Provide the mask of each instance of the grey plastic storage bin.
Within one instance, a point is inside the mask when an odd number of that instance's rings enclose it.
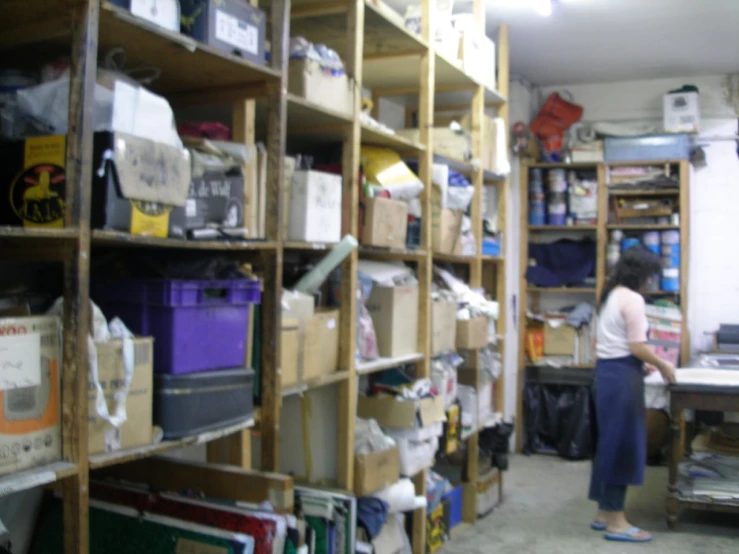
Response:
[[[680,160],[689,158],[690,144],[688,134],[665,134],[636,137],[609,137],[605,139],[604,150],[604,158],[606,162],[668,160]]]
[[[224,427],[248,420],[253,416],[253,391],[254,373],[252,369],[237,368],[233,369],[176,375],[162,374],[154,375],[154,423],[162,428],[164,439],[178,439]]]

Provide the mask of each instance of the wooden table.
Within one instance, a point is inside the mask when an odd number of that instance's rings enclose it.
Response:
[[[685,384],[670,387],[671,427],[670,460],[668,492],[666,500],[666,515],[669,528],[673,529],[677,526],[681,510],[685,508],[706,511],[739,512],[739,500],[719,500],[693,494],[692,482],[679,476],[679,464],[684,458],[684,412],[687,408],[702,411],[739,412],[739,388]]]

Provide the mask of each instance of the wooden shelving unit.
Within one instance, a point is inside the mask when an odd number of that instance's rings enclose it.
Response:
[[[83,554],[89,551],[88,486],[90,471],[149,457],[186,446],[210,443],[223,437],[247,445],[254,419],[191,437],[118,452],[88,456],[88,393],[87,338],[89,331],[89,268],[99,249],[159,249],[163,251],[189,250],[220,253],[247,259],[257,258],[264,271],[262,342],[263,340],[261,428],[266,431],[263,465],[270,466],[274,457],[275,427],[279,412],[279,358],[282,239],[279,225],[283,171],[286,102],[283,81],[287,63],[288,2],[271,1],[271,65],[258,65],[228,54],[177,33],[169,32],[131,15],[128,11],[101,0],[45,0],[32,3],[12,0],[0,4],[0,21],[4,21],[0,49],[23,53],[41,45],[46,52],[63,51],[65,43],[69,48],[71,82],[66,157],[65,227],[61,229],[38,229],[0,227],[0,253],[3,261],[64,261],[64,298],[65,302],[62,380],[62,461],[0,477],[0,488],[6,493],[59,481],[63,496],[65,554]],[[98,59],[114,47],[125,46],[127,61],[131,66],[152,66],[161,70],[161,78],[152,83],[151,89],[174,103],[197,103],[216,100],[234,104],[234,140],[254,144],[246,129],[255,98],[267,98],[270,122],[267,137],[269,199],[266,211],[275,216],[266,223],[267,240],[192,241],[144,237],[90,229],[94,95]],[[239,464],[247,469],[252,462],[244,456]]]
[[[500,302],[501,312],[498,322],[498,335],[505,333],[505,264],[503,256],[482,256],[482,186],[487,183],[498,186],[498,217],[503,230],[508,180],[461,160],[452,160],[434,154],[432,137],[434,116],[437,106],[436,93],[453,90],[466,93],[469,99],[465,109],[473,113],[475,155],[479,157],[481,140],[480,125],[486,105],[496,105],[499,117],[508,118],[508,51],[507,28],[501,27],[497,42],[499,91],[489,90],[465,74],[458,66],[433,50],[434,15],[431,1],[422,0],[422,32],[419,37],[404,27],[401,15],[374,0],[340,1],[326,4],[292,0],[291,34],[329,45],[343,57],[349,77],[356,81],[356,91],[369,90],[376,109],[380,98],[402,96],[417,104],[419,136],[418,143],[359,122],[359,106],[356,107],[354,124],[343,129],[321,128],[322,140],[343,140],[344,199],[350,198],[348,226],[343,233],[357,233],[356,178],[359,167],[358,152],[361,144],[390,147],[405,157],[418,162],[419,176],[425,187],[421,200],[424,216],[420,248],[395,250],[360,246],[358,253],[342,266],[342,276],[354,274],[357,259],[400,260],[414,265],[419,283],[419,341],[417,354],[362,363],[355,360],[353,325],[347,325],[341,336],[341,345],[353,345],[340,352],[340,365],[349,371],[348,379],[338,380],[337,413],[339,417],[337,475],[334,483],[342,488],[350,488],[353,481],[353,425],[356,408],[357,378],[402,365],[413,365],[417,377],[429,377],[431,354],[431,316],[430,294],[433,263],[447,263],[468,268],[471,285],[480,287],[493,282],[485,289]],[[432,254],[431,241],[431,169],[434,162],[445,163],[470,178],[476,188],[471,214],[479,251],[472,257]],[[353,280],[342,279],[341,321],[354,321],[356,310],[356,286]],[[412,545],[414,553],[425,553],[425,510],[418,510],[414,515]],[[468,475],[477,475],[477,437],[475,433],[468,442]],[[465,521],[475,521],[474,494],[466,495]],[[474,13],[478,24],[484,29],[484,1],[474,0]],[[425,470],[414,476],[417,494],[426,495]],[[503,378],[497,385],[496,409],[503,410]],[[311,246],[285,243],[286,250],[310,250]],[[304,383],[289,390],[293,394],[311,389]],[[292,136],[293,126],[288,113],[288,137]],[[477,485],[470,480],[466,486],[471,493]],[[302,101],[301,108],[310,109],[310,103]]]
[[[656,160],[650,161],[563,164],[549,163],[538,163],[523,166],[521,176],[521,207],[522,217],[520,244],[521,257],[520,272],[520,288],[523,297],[519,307],[519,356],[517,421],[523,422],[523,389],[525,385],[526,373],[525,339],[526,313],[530,301],[536,309],[544,294],[573,295],[584,299],[589,294],[594,301],[599,298],[607,276],[606,253],[610,231],[617,230],[629,232],[680,230],[681,255],[680,280],[681,285],[678,292],[657,291],[644,293],[645,298],[654,300],[664,298],[676,300],[682,309],[683,317],[681,340],[681,360],[688,360],[690,353],[690,340],[687,323],[688,304],[687,289],[689,248],[689,162],[685,160]],[[597,225],[573,226],[528,225],[528,189],[530,170],[535,168],[547,169],[585,170],[597,175],[598,183],[598,204]],[[537,242],[548,236],[587,236],[595,233],[597,258],[596,267],[596,288],[576,287],[550,288],[528,286],[525,276],[528,265],[528,246],[530,241]],[[680,224],[616,224],[609,221],[609,202],[612,197],[638,198],[643,197],[677,198]],[[678,178],[680,188],[664,190],[612,190],[608,185],[609,169],[626,166],[651,166],[663,168]],[[517,446],[520,451],[523,443],[523,425],[517,427]],[[565,366],[569,368],[591,369],[577,364]]]
[[[401,16],[375,0],[343,0],[323,4],[304,0],[274,0],[261,6],[269,11],[268,38],[271,44],[270,65],[258,65],[143,21],[105,0],[41,0],[37,2],[6,0],[0,6],[0,21],[4,21],[0,49],[16,52],[37,45],[69,44],[71,67],[65,228],[52,230],[0,227],[0,254],[3,260],[59,260],[65,263],[64,283],[63,456],[60,462],[0,478],[0,490],[9,492],[60,481],[64,500],[64,553],[86,554],[89,550],[88,485],[91,471],[147,458],[187,446],[208,444],[208,461],[251,469],[251,431],[260,434],[261,454],[258,470],[279,473],[282,398],[326,387],[335,386],[338,420],[335,486],[348,491],[353,487],[355,420],[358,378],[402,364],[413,364],[417,377],[429,377],[431,358],[431,282],[434,262],[467,266],[472,286],[482,287],[501,304],[497,334],[505,332],[505,257],[482,255],[482,187],[488,183],[498,187],[498,219],[501,232],[505,227],[508,180],[461,160],[442,160],[470,178],[476,190],[471,212],[478,251],[470,257],[431,254],[431,172],[435,157],[432,139],[436,92],[463,92],[469,100],[476,156],[480,155],[482,116],[490,105],[508,122],[508,39],[506,26],[500,27],[497,41],[499,90],[489,90],[433,49],[435,20],[432,0],[422,0],[423,23],[420,37],[405,28]],[[212,252],[258,262],[263,271],[261,346],[261,403],[253,421],[182,439],[114,453],[87,456],[87,342],[89,314],[89,267],[97,252],[123,249]],[[162,74],[150,87],[176,105],[231,104],[233,139],[254,146],[257,109],[266,113],[267,181],[266,240],[200,241],[149,238],[90,228],[94,86],[98,62],[109,49],[124,46],[128,67],[155,66]],[[280,376],[281,301],[284,256],[300,254],[324,255],[333,245],[287,241],[282,226],[284,168],[282,163],[288,138],[342,143],[343,212],[348,215],[343,232],[358,236],[359,151],[362,143],[389,147],[417,160],[425,190],[421,198],[424,217],[420,248],[394,250],[360,247],[341,265],[341,321],[339,371],[283,389]],[[358,259],[401,260],[414,264],[419,282],[419,337],[417,354],[359,364],[355,358],[356,276]],[[330,46],[340,54],[356,93],[353,114],[338,113],[287,93],[288,39],[299,35]],[[362,89],[370,89],[374,98],[400,95],[417,99],[420,136],[418,143],[363,123],[359,115]],[[468,440],[467,474],[472,476],[465,485],[465,521],[474,522],[478,448],[476,432]],[[426,552],[426,513],[418,509],[413,515],[413,553]],[[481,30],[485,28],[484,0],[474,0],[474,16]],[[414,476],[417,494],[426,495],[426,470]],[[503,411],[503,377],[496,386],[496,410]],[[225,456],[219,446],[226,444],[230,453]]]

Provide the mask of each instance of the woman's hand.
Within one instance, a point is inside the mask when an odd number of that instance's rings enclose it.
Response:
[[[676,370],[674,365],[670,362],[665,360],[661,360],[659,366],[659,370],[663,377],[665,381],[669,384],[677,384],[676,375]]]

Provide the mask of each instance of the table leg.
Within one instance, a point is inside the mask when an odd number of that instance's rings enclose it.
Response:
[[[677,529],[679,523],[680,507],[680,502],[677,498],[669,495],[666,499],[666,522],[669,529],[673,530]]]

